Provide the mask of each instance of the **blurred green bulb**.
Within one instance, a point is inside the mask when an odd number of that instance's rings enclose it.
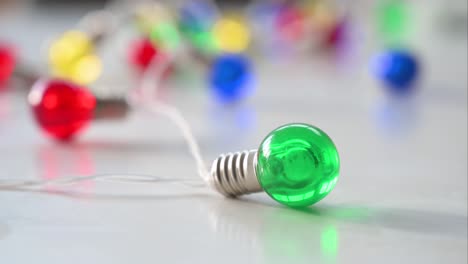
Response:
[[[408,4],[404,1],[400,0],[381,0],[379,3],[377,15],[379,30],[383,37],[385,41],[390,42],[398,42],[402,40],[406,35],[408,31],[409,27],[409,8]]]
[[[188,35],[189,39],[189,40],[196,49],[204,54],[211,55],[215,54],[218,50],[215,40],[211,32],[212,31],[200,31],[198,32],[193,32]]]
[[[169,22],[162,22],[155,25],[152,30],[150,36],[151,40],[158,44],[158,45],[169,51],[173,51],[179,48],[182,42],[179,34],[178,30],[175,25]]]

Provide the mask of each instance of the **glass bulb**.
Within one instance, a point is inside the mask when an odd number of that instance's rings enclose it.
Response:
[[[12,75],[16,64],[16,58],[15,54],[14,49],[13,47],[5,44],[0,43],[0,88],[2,88],[1,85],[2,85],[8,82],[8,81]]]
[[[264,191],[275,200],[283,204],[294,207],[303,207],[311,205],[324,198],[334,187],[338,179],[340,164],[338,153],[334,144],[327,134],[316,127],[310,125],[297,123],[285,125],[274,130],[263,140],[258,150],[258,157],[256,169],[257,178]]]
[[[181,44],[181,39],[177,27],[173,23],[167,22],[162,22],[155,25],[152,30],[150,36],[151,40],[155,42],[158,46],[168,51],[175,51],[180,48]]]
[[[73,83],[66,81],[54,79],[50,80],[39,80],[33,86],[29,94],[28,99],[33,111],[34,116],[41,129],[54,138],[64,141],[69,140],[77,133],[87,126],[92,119],[94,110],[96,105],[96,100],[90,91]]]
[[[324,41],[325,47],[331,49],[335,49],[339,48],[344,45],[346,40],[347,40],[347,31],[348,25],[347,21],[344,19],[340,21],[338,21],[332,26],[331,27],[325,36]]]
[[[234,53],[241,52],[245,51],[248,47],[250,42],[250,33],[249,29],[245,23],[241,19],[227,18],[222,18],[215,23],[213,27],[213,34],[217,47],[223,52],[230,52]]]
[[[223,103],[230,103],[238,101],[244,98],[249,94],[251,86],[249,85],[252,78],[251,67],[249,60],[245,56],[238,54],[225,54],[217,57],[212,64],[210,72],[210,80],[213,91],[216,97]]]
[[[146,38],[141,38],[143,39],[139,39],[132,43],[129,49],[128,58],[129,62],[137,68],[142,71],[146,70],[152,61],[155,56],[160,56],[162,55],[160,50],[155,47],[157,46],[153,44],[150,39]]]
[[[181,33],[192,46],[199,52],[205,55],[213,55],[217,53],[218,49],[216,46],[215,40],[211,28],[212,28],[218,12],[210,2],[203,0],[196,0],[194,1],[187,1],[184,3],[179,11],[179,17],[178,24]]]
[[[79,84],[88,84],[97,80],[101,74],[102,70],[102,64],[99,58],[94,53],[94,45],[92,40],[85,33],[78,31],[68,31],[52,43],[49,50],[49,63],[51,66],[54,76],[72,81]]]
[[[416,80],[420,71],[420,67],[416,56],[407,51],[401,50],[388,50],[376,56],[373,62],[373,69],[378,78],[382,80],[388,87],[392,89],[391,91],[395,93],[405,93],[410,91],[413,84]]]
[[[298,41],[305,37],[306,37],[306,18],[302,10],[294,6],[287,6],[280,9],[275,22],[278,33],[281,38],[287,41],[294,42]]]
[[[377,2],[377,23],[379,28],[379,32],[382,40],[386,42],[387,45],[402,43],[408,36],[409,31],[411,26],[410,16],[411,10],[410,6],[410,2],[406,1],[398,0],[381,0]]]

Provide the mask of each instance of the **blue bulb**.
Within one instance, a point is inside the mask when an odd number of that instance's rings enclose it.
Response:
[[[209,78],[214,95],[223,103],[229,103],[241,100],[247,96],[250,92],[252,75],[250,62],[248,60],[245,56],[238,54],[224,54],[215,58],[211,67]]]
[[[211,6],[209,2],[200,0],[192,0],[194,1],[189,1],[182,6],[179,13],[179,21],[182,31],[196,32],[209,30],[216,18],[216,11],[212,5]]]
[[[374,70],[378,78],[379,78],[388,86],[393,89],[394,92],[401,93],[408,92],[417,78],[420,70],[419,64],[415,56],[406,51],[398,50],[390,50],[378,55],[375,59],[373,63]]]

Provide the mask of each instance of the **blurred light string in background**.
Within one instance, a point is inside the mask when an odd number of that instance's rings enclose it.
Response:
[[[127,99],[128,103],[136,109],[140,109],[151,113],[154,115],[161,115],[167,117],[180,130],[189,149],[190,154],[196,163],[198,174],[203,181],[203,184],[199,179],[191,178],[172,178],[138,174],[123,174],[119,173],[111,174],[99,174],[88,176],[73,176],[50,180],[28,180],[6,179],[0,180],[0,191],[10,191],[51,192],[44,187],[53,186],[64,186],[86,181],[103,180],[123,182],[131,182],[136,183],[141,182],[146,183],[150,182],[164,184],[180,184],[191,187],[206,187],[208,182],[209,177],[208,170],[204,162],[199,145],[187,121],[176,107],[162,102],[156,97],[161,81],[166,70],[176,58],[184,59],[184,53],[180,51],[169,57],[163,64],[155,56],[152,60],[149,67],[144,72],[139,89],[130,90]],[[64,193],[73,195],[77,193],[69,192]]]
[[[163,47],[169,54],[163,62],[158,56],[153,56],[149,64],[143,73],[143,77],[139,89],[130,89],[127,95],[127,103],[135,109],[140,109],[151,113],[154,115],[163,115],[173,122],[180,131],[189,149],[190,154],[196,162],[198,174],[205,183],[201,183],[198,179],[188,178],[168,178],[136,174],[99,174],[88,176],[79,176],[65,177],[60,179],[46,180],[28,180],[6,179],[0,180],[0,190],[9,191],[34,191],[32,192],[49,191],[43,187],[50,186],[64,186],[84,181],[105,180],[128,182],[141,182],[176,183],[194,186],[206,186],[209,177],[207,168],[201,154],[198,142],[193,134],[189,124],[177,108],[161,101],[157,99],[158,90],[168,68],[176,61],[184,61],[187,57],[186,52],[181,42],[174,38],[175,34],[173,30],[165,24],[161,24],[152,31],[150,37],[158,41],[169,45]],[[50,54],[57,55],[50,58],[53,62],[65,60],[66,63],[59,64],[69,65],[71,62],[75,62],[75,57],[80,57],[82,53],[88,53],[91,49],[92,36],[89,40],[84,34],[77,31],[71,31],[64,34],[58,41],[52,43]],[[89,13],[95,18],[101,17],[114,6],[110,5],[99,13]],[[92,79],[85,80],[70,78],[79,83],[88,83],[94,81],[100,73],[100,69]],[[80,54],[69,54],[70,47],[74,47],[74,37],[78,39],[78,48],[71,50]],[[72,73],[69,77],[76,77]],[[98,35],[104,34],[101,30]],[[56,56],[65,56],[64,58]]]

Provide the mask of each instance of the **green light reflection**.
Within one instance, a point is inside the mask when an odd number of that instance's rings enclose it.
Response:
[[[322,230],[321,237],[321,248],[322,254],[325,258],[335,260],[336,257],[338,252],[338,246],[339,242],[338,233],[337,229],[333,226],[328,226]]]
[[[335,263],[339,252],[339,231],[334,225],[312,215],[306,210],[298,210],[300,211],[285,209],[286,210],[275,209],[273,214],[264,214],[264,223],[259,223],[259,226],[263,226],[263,233],[261,239],[264,251],[264,263],[324,263]]]
[[[224,200],[211,203],[208,214],[213,233],[220,242],[224,243],[228,242],[236,245],[239,252],[251,252],[253,257],[257,257],[255,263],[282,264],[292,263],[297,264],[321,263],[332,264],[337,263],[340,249],[340,232],[333,218],[328,215],[328,209],[310,208],[296,210],[283,207],[272,207],[250,201],[228,200]],[[359,218],[360,213],[355,214],[351,212],[349,213]]]

